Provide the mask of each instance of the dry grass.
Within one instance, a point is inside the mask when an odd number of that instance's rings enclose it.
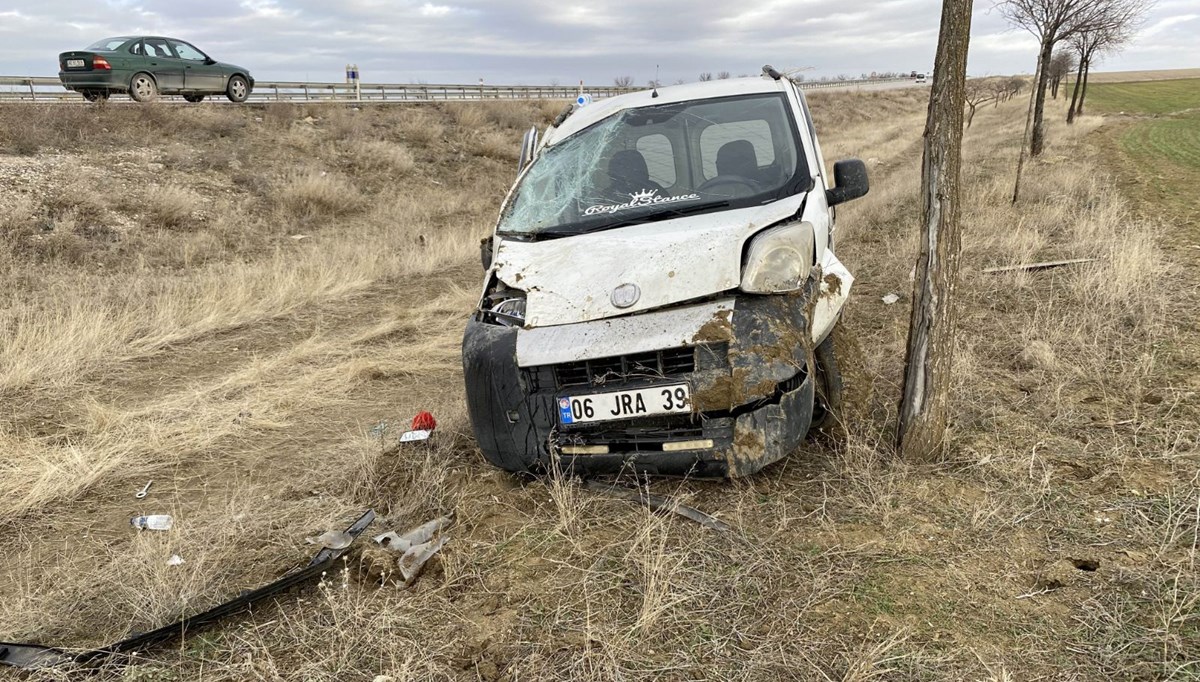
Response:
[[[386,141],[368,140],[358,142],[353,149],[352,153],[355,165],[367,171],[380,171],[400,175],[406,175],[412,173],[418,166],[412,153],[406,147]]]
[[[363,199],[357,188],[345,178],[322,171],[310,171],[305,173],[296,173],[285,177],[276,195],[281,208],[290,216],[310,218],[319,217],[336,217],[354,212],[360,208]]]
[[[150,188],[141,199],[148,222],[152,225],[169,228],[181,228],[191,222],[202,203],[201,197],[189,189],[175,185],[167,185]]]
[[[274,579],[313,552],[302,538],[342,525],[368,505],[382,513],[372,532],[405,529],[440,514],[455,515],[445,550],[408,591],[387,580],[388,560],[364,548],[321,584],[152,654],[129,672],[105,671],[101,679],[633,679],[1161,679],[1194,675],[1198,638],[1196,426],[1194,253],[1163,248],[1181,227],[1122,199],[1089,141],[1106,133],[1099,119],[1050,127],[1048,153],[1031,167],[1023,203],[1008,204],[1008,171],[1021,130],[1021,102],[981,110],[966,137],[963,279],[951,449],[947,461],[923,468],[892,461],[890,445],[911,282],[923,103],[918,92],[812,94],[826,158],[861,155],[871,168],[873,192],[840,212],[839,254],[858,278],[846,321],[859,336],[875,398],[845,441],[818,441],[753,479],[730,482],[662,481],[651,484],[734,525],[727,535],[586,491],[572,480],[524,481],[486,467],[473,445],[462,398],[459,346],[462,323],[478,292],[478,245],[512,176],[512,156],[524,127],[559,113],[558,103],[500,103],[345,110],[329,107],[72,109],[37,135],[38,157],[16,156],[9,129],[32,130],[26,108],[0,110],[0,202],[0,335],[0,524],[4,525],[0,638],[92,647],[152,627]],[[429,445],[386,447],[419,408],[433,411],[440,425]],[[982,274],[991,264],[1090,256],[1094,263],[1037,273]],[[67,177],[101,171],[130,193],[67,193]],[[174,225],[123,197],[178,191]],[[127,517],[165,511],[177,519],[169,534],[134,533]],[[146,501],[131,497],[150,478],[156,482]],[[879,302],[890,291],[904,296],[897,306]]]

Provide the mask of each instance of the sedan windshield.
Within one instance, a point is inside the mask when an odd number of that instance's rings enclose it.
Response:
[[[115,51],[130,39],[126,37],[120,38],[108,38],[98,41],[84,49],[99,51]]]
[[[690,101],[623,110],[543,151],[525,175],[502,214],[498,228],[502,234],[576,234],[695,213],[754,205],[795,193],[807,187],[808,179],[790,110],[782,93]]]

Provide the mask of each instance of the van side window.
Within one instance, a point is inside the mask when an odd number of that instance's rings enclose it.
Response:
[[[718,155],[721,148],[731,142],[744,141],[749,142],[756,158],[756,166],[761,167],[771,165],[775,160],[775,151],[770,126],[766,120],[760,119],[708,125],[700,134],[700,145],[702,168],[705,179],[710,179],[718,175]]]
[[[664,134],[652,134],[638,138],[636,145],[637,151],[641,153],[646,162],[650,179],[664,187],[670,187],[676,184],[675,154],[671,141]]]

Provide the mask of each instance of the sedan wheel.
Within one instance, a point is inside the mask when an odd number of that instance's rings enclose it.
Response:
[[[150,74],[141,72],[134,75],[131,80],[130,89],[130,94],[131,98],[138,102],[149,102],[154,100],[158,93],[156,82]]]
[[[248,83],[245,78],[239,75],[235,75],[229,79],[226,95],[231,102],[240,103],[245,101],[249,94],[249,88]]]

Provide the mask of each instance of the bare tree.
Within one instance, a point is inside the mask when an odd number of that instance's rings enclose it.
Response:
[[[686,83],[686,81],[684,78],[680,77],[681,78],[677,78],[674,82],[675,85],[682,85]]]
[[[717,79],[722,80],[731,78],[731,73],[728,71],[721,71],[716,74]]]
[[[1007,86],[1003,78],[994,78],[986,80],[986,86],[992,97],[993,106],[998,107],[999,103],[1005,100],[1007,93]]]
[[[990,83],[982,79],[973,79],[966,82],[964,93],[964,99],[965,103],[968,108],[966,125],[968,129],[973,121],[977,106],[992,100],[995,96]]]
[[[1027,83],[1026,79],[1018,76],[1015,76],[1008,79],[1007,84],[1009,91],[1009,99],[1018,95],[1019,95],[1026,85]]]
[[[704,82],[711,81],[713,78],[713,74],[710,72],[704,72],[699,75],[699,81]]]
[[[631,87],[634,82],[634,78],[631,76],[625,75],[627,76],[620,76],[613,79],[615,86],[620,87]]]
[[[913,462],[939,457],[944,448],[955,335],[953,296],[960,258],[959,190],[966,68],[973,0],[943,0],[940,31],[924,139],[921,194],[922,200],[920,253],[917,260],[902,393],[897,431],[897,444],[902,457]]]
[[[1050,85],[1052,98],[1057,99],[1058,92],[1063,79],[1077,66],[1076,53],[1071,49],[1061,49],[1053,53],[1049,66],[1048,77]]]
[[[1152,0],[1115,0],[1103,20],[1076,33],[1069,40],[1078,59],[1071,103],[1068,110],[1067,123],[1073,123],[1075,118],[1083,113],[1083,101],[1086,95],[1087,81],[1092,62],[1106,52],[1115,52],[1121,49],[1139,28],[1152,4]]]
[[[1021,83],[1020,79],[1014,78],[1003,78],[999,77],[989,79],[985,81],[986,86],[991,95],[991,100],[995,106],[1002,102],[1007,101],[1016,94],[1017,90]]]
[[[1061,41],[1094,24],[1108,12],[1110,5],[1121,0],[1000,0],[997,7],[1009,22],[1025,29],[1038,38],[1040,44],[1032,101],[1031,116],[1032,122],[1027,121],[1026,127],[1030,156],[1040,155],[1044,145],[1044,116],[1045,94],[1054,47]],[[1017,186],[1014,190],[1014,202],[1019,190],[1019,169]],[[1024,150],[1018,168],[1023,165]]]
[[[647,83],[647,88],[655,89],[662,86],[660,79],[650,79]]]

